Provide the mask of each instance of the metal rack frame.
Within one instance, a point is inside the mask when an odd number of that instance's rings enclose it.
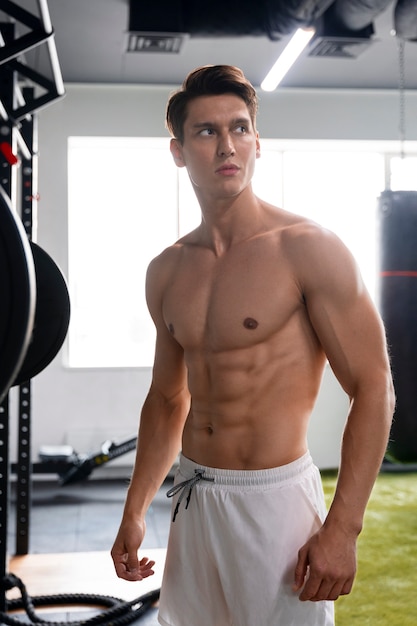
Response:
[[[37,0],[38,15],[34,15],[9,0],[2,0],[2,10],[9,18],[8,22],[0,24],[0,140],[10,147],[10,153],[20,160],[19,191],[17,185],[16,162],[0,152],[0,182],[3,192],[7,194],[12,206],[19,215],[29,240],[33,239],[37,212],[37,120],[35,112],[65,94],[55,45],[54,36],[46,0]],[[16,554],[27,554],[29,550],[29,538],[32,466],[31,453],[31,380],[19,385],[18,396],[18,432],[16,484]],[[5,397],[0,408],[0,581],[7,574],[8,511],[10,484],[9,422],[10,418],[9,397]],[[23,52],[40,45],[46,45],[51,65],[52,79],[41,75],[21,60]],[[0,594],[0,610],[5,612],[7,603],[4,590]],[[17,23],[22,24],[27,32],[20,37],[17,31]]]

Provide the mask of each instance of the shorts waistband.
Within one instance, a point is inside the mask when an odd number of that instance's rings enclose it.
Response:
[[[198,473],[202,472],[204,476],[204,481],[199,482],[199,486],[204,487],[210,487],[221,486],[253,488],[271,486],[277,486],[292,482],[301,478],[310,470],[315,467],[310,453],[308,450],[303,456],[287,464],[273,468],[254,470],[243,470],[221,469],[202,465],[197,463],[186,457],[181,452],[179,460],[179,470],[181,475],[186,478],[190,478]]]

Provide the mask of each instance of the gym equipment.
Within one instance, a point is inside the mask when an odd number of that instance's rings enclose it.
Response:
[[[35,315],[31,339],[22,365],[12,385],[18,385],[34,377],[44,369],[54,358],[64,342],[68,329],[70,318],[70,300],[66,282],[60,270],[51,257],[39,246],[30,241],[30,245],[34,263],[36,279],[36,291],[37,295]]]
[[[33,473],[57,473],[61,485],[66,485],[81,481],[85,479],[96,469],[136,448],[137,437],[135,436],[118,443],[110,441],[105,441],[97,452],[90,454],[80,454],[74,451],[71,446],[41,447],[39,454],[40,462],[33,464]]]
[[[29,98],[25,98],[23,104],[20,98],[11,99],[7,102],[2,102],[5,115],[15,122],[19,121],[43,107],[64,96],[65,91],[56,49],[55,38],[48,9],[47,0],[37,0],[37,14],[28,11],[12,0],[2,0],[1,9],[10,19],[10,24],[2,23],[2,35],[7,44],[0,47],[0,65],[4,65],[15,74],[21,76],[23,80],[27,80],[42,88],[34,90]],[[36,68],[21,61],[21,54],[37,47],[45,48],[52,73],[52,79],[39,73]],[[23,35],[17,35],[14,23],[17,23],[22,30]]]
[[[35,376],[51,362],[61,347],[68,331],[70,316],[70,301],[66,282],[59,268],[48,254],[39,246],[33,242],[29,242],[18,217],[16,217],[5,194],[0,193],[0,301],[2,305],[0,311],[0,403],[11,386],[19,385]]]
[[[22,594],[22,601],[28,615],[36,623],[42,623],[33,610],[39,599],[30,599],[22,583],[12,575],[6,576],[7,561],[9,466],[9,405],[8,392],[11,386],[19,385],[18,457],[16,475],[16,549],[18,554],[27,554],[30,510],[31,473],[32,469],[30,449],[31,409],[30,380],[50,363],[60,349],[68,329],[70,310],[68,291],[63,276],[48,254],[32,241],[33,212],[37,202],[36,178],[37,144],[36,121],[31,114],[64,94],[64,88],[55,46],[53,30],[46,0],[37,0],[38,17],[10,0],[2,0],[1,9],[11,20],[1,24],[0,69],[0,99],[1,121],[0,164],[2,173],[0,189],[0,470],[1,481],[0,498],[0,623],[23,623],[5,611],[15,606],[6,599],[6,590],[18,585]],[[111,624],[127,624],[137,618],[150,604],[150,598],[138,598],[136,603],[106,603],[103,598],[98,604],[112,607],[108,614]],[[52,81],[21,60],[21,54],[45,43],[53,76]],[[23,34],[19,36],[15,24],[23,25]],[[20,182],[20,195],[16,195],[17,187],[13,182]],[[58,598],[52,597],[50,604],[58,603]],[[83,601],[75,597],[73,602],[78,604]],[[19,161],[23,167],[16,171]],[[97,599],[93,598],[90,603],[97,604]]]
[[[35,317],[36,297],[36,284],[34,263],[28,240],[19,218],[15,216],[8,198],[0,187],[0,347],[0,403],[1,403],[22,367],[30,341]]]
[[[17,600],[13,600],[8,603],[7,611],[0,611],[1,624],[7,624],[11,626],[22,626],[23,622],[19,618],[9,614],[18,609],[24,609],[29,621],[23,623],[35,624],[39,626],[72,626],[92,625],[113,626],[120,626],[131,623],[141,618],[159,598],[160,593],[159,589],[147,593],[133,600],[125,601],[115,597],[92,594],[66,594],[30,597],[23,582],[13,574],[8,574],[0,583],[5,591],[18,587],[22,597]],[[77,606],[81,605],[107,607],[102,613],[85,621],[67,622],[54,622],[43,620],[35,611],[34,607],[60,606],[67,607],[72,605]]]
[[[417,304],[417,191],[383,191],[379,199],[380,239],[381,258],[380,303],[381,313],[386,329],[397,401],[387,454],[387,459],[399,463],[412,463],[417,461],[417,393],[416,389],[417,371],[417,328],[416,324]]]

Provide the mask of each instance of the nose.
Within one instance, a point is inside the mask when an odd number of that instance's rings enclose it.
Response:
[[[228,134],[227,136],[221,137],[219,141],[218,148],[218,155],[221,157],[227,157],[231,156],[235,154],[235,150],[234,145],[230,136]]]

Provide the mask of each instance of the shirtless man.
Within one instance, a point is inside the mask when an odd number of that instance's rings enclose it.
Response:
[[[335,235],[305,218],[271,206],[254,195],[251,182],[260,147],[256,124],[257,100],[255,90],[236,67],[210,66],[193,71],[167,105],[167,125],[172,135],[171,151],[177,167],[186,167],[201,208],[202,224],[150,262],[147,278],[147,301],[157,332],[152,384],[142,409],[134,470],[112,555],[118,577],[137,581],[153,573],[152,562],[137,555],[145,533],[145,513],[181,450],[170,535],[158,620],[166,626],[332,626],[334,600],[351,591],[356,569],[356,545],[367,503],[385,452],[393,411],[394,397],[383,327],[350,253]],[[307,446],[307,426],[318,394],[326,359],[351,401],[343,438],[338,484],[331,507],[326,515],[318,470],[313,464]]]

